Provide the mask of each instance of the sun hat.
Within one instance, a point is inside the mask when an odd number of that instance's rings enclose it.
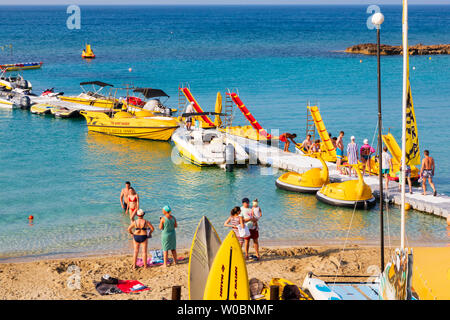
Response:
[[[368,144],[369,142],[369,140],[368,139],[364,139],[363,143],[364,141],[364,144]]]
[[[248,198],[246,198],[246,197],[242,199],[242,203],[249,203],[250,202]]]
[[[144,216],[145,214],[145,212],[141,209],[140,208],[137,212],[137,216]]]
[[[171,209],[169,205],[166,205],[162,208],[165,212],[170,213],[171,211]]]

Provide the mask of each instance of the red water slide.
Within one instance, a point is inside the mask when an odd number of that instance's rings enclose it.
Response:
[[[234,93],[227,93],[227,95],[231,96],[231,97],[233,101],[238,107],[248,121],[249,121],[253,128],[259,132],[259,134],[267,138],[267,139],[271,139],[272,135],[268,134],[266,130],[262,127],[250,112],[237,94],[233,92]]]
[[[193,106],[196,112],[201,113],[203,113],[204,112],[202,108],[199,105],[191,93],[189,89],[190,88],[184,87],[180,88],[179,88],[183,93],[189,102],[193,102],[194,104]],[[208,116],[204,115],[200,116],[203,122],[204,122],[209,126],[213,127],[215,126],[214,124]]]

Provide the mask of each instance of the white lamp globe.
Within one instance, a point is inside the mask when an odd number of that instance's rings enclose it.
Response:
[[[372,23],[376,26],[380,26],[384,21],[384,15],[381,13],[376,13],[372,15],[372,20],[371,18]]]

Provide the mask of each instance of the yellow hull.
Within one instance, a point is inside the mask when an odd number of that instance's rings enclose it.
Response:
[[[170,139],[173,133],[178,127],[178,123],[174,118],[166,117],[147,117],[143,118],[135,117],[119,118],[110,118],[107,114],[99,112],[90,112],[82,111],[81,113],[85,118],[87,122],[88,131],[123,137],[166,141]]]
[[[413,289],[418,295],[420,300],[450,300],[450,247],[421,247],[413,249],[414,257],[413,268],[412,285]]]
[[[63,101],[87,105],[104,108],[113,108],[116,103],[117,105],[117,102],[109,100],[103,99],[97,99],[93,100],[89,99],[76,97],[66,96],[59,96],[59,99]]]
[[[237,126],[222,128],[218,128],[219,131],[224,132],[228,134],[252,140],[261,141],[267,140],[268,139],[264,136],[259,134],[259,132],[249,125],[245,126]],[[279,138],[273,135],[272,140],[276,140]]]

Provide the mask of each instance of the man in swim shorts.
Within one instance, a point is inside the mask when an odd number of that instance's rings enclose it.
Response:
[[[257,219],[253,218],[252,210],[249,205],[249,198],[242,198],[242,204],[240,216],[243,218],[243,222],[247,225],[251,236],[244,238],[245,244],[245,256],[247,260],[250,257],[248,256],[249,250],[250,240],[253,240],[256,256],[256,260],[260,260],[259,247],[259,233],[257,225]]]
[[[120,199],[121,206],[124,211],[125,209],[125,213],[127,213],[128,207],[128,198],[131,185],[129,181],[126,181],[125,184],[125,188],[124,188],[121,190]]]
[[[344,145],[343,143],[344,131],[340,131],[340,133],[336,141],[336,157],[337,155],[336,163],[339,173],[343,174],[343,172],[341,169],[342,160],[344,156]]]
[[[283,134],[279,136],[279,141],[283,142],[285,143],[284,147],[284,151],[287,152],[289,151],[290,141],[288,140],[291,140],[296,146],[297,144],[294,140],[297,136],[296,134],[284,133]]]
[[[421,169],[420,174],[422,178],[422,181],[423,195],[426,195],[426,183],[428,179],[428,181],[433,190],[433,196],[437,195],[436,189],[432,179],[434,175],[435,167],[435,163],[433,158],[429,156],[429,151],[425,149],[424,154],[425,158],[422,161]]]

